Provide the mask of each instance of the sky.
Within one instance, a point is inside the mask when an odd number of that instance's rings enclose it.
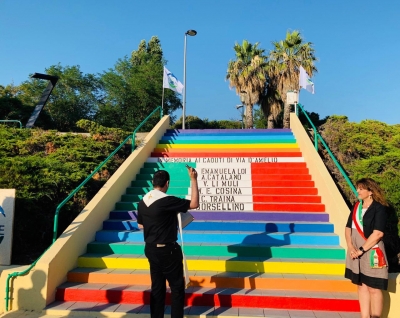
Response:
[[[118,59],[131,54],[143,39],[147,41],[153,36],[159,36],[168,68],[183,83],[184,35],[187,30],[194,29],[199,33],[194,37],[187,36],[186,75],[186,115],[192,115],[211,120],[240,119],[240,112],[235,108],[241,101],[225,79],[228,62],[235,57],[233,47],[236,42],[241,43],[245,39],[252,43],[260,42],[259,46],[269,52],[272,48],[272,42],[284,39],[287,31],[299,30],[306,41],[313,43],[318,61],[316,65],[318,72],[312,79],[315,84],[315,95],[301,89],[299,100],[306,110],[317,113],[322,117],[330,115],[345,115],[353,122],[372,119],[391,124],[400,124],[399,80],[400,62],[400,2],[391,0],[374,1],[292,0],[174,0],[168,1],[158,0],[0,0],[0,85],[19,84],[28,79],[33,72],[44,73],[46,68],[59,63],[63,66],[79,65],[82,72],[99,74],[114,66]],[[175,114],[180,118],[182,109]]]

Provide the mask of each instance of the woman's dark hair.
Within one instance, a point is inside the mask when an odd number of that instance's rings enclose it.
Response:
[[[152,181],[153,187],[160,187],[160,188],[164,187],[169,180],[170,180],[170,176],[168,172],[164,170],[160,170],[156,172],[155,173]]]
[[[377,183],[376,181],[370,178],[362,178],[356,182],[356,186],[367,190],[372,192],[372,196],[373,200],[374,200],[385,206],[389,206],[389,205],[385,198],[383,191]]]

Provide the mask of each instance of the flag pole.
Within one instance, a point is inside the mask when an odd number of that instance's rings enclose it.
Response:
[[[164,111],[164,88],[163,86],[162,95],[162,102],[161,104],[162,108],[163,113]]]

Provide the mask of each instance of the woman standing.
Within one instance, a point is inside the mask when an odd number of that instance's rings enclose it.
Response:
[[[382,290],[387,290],[388,280],[388,271],[386,255],[384,245],[381,239],[384,235],[387,219],[387,213],[386,208],[388,204],[379,185],[373,179],[367,178],[363,178],[356,183],[359,201],[355,204],[349,216],[345,231],[346,242],[348,248],[347,252],[345,277],[351,280],[353,283],[358,285],[358,291],[361,314],[361,318],[379,318],[382,312],[383,306],[383,297]]]

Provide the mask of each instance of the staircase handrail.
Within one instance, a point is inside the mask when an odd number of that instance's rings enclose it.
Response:
[[[57,238],[58,224],[58,216],[61,209],[88,181],[92,178],[94,174],[98,172],[106,162],[118,152],[128,141],[132,139],[132,153],[135,149],[135,137],[136,133],[141,126],[158,110],[160,110],[160,119],[162,119],[163,114],[163,110],[161,106],[158,106],[150,115],[145,118],[134,131],[131,135],[127,136],[125,140],[100,164],[97,167],[80,185],[76,188],[57,206],[54,219],[53,234],[53,239],[52,243],[48,249],[35,261],[28,268],[23,271],[19,272],[14,272],[9,274],[6,281],[6,295],[5,299],[6,305],[6,312],[8,311],[9,299],[9,292],[10,278],[20,276],[27,274],[36,264],[39,260],[44,254],[55,242]]]
[[[162,106],[158,106],[154,111],[145,118],[133,132],[132,135],[132,152],[134,151],[134,147],[135,143],[136,133],[147,121],[157,110],[160,110],[160,121],[162,118],[163,114],[163,110]]]
[[[318,141],[321,141],[322,144],[327,151],[336,166],[348,184],[355,195],[357,197],[359,196],[355,187],[338,161],[326,143],[322,137],[318,132],[317,128],[316,127],[313,123],[304,109],[303,105],[299,104],[297,104],[296,115],[299,116],[298,111],[298,107],[302,111],[309,123],[313,129],[314,135],[314,146],[317,152],[318,150]]]
[[[21,121],[17,120],[0,120],[0,122],[15,122],[19,123],[20,129],[22,128],[22,124]]]

